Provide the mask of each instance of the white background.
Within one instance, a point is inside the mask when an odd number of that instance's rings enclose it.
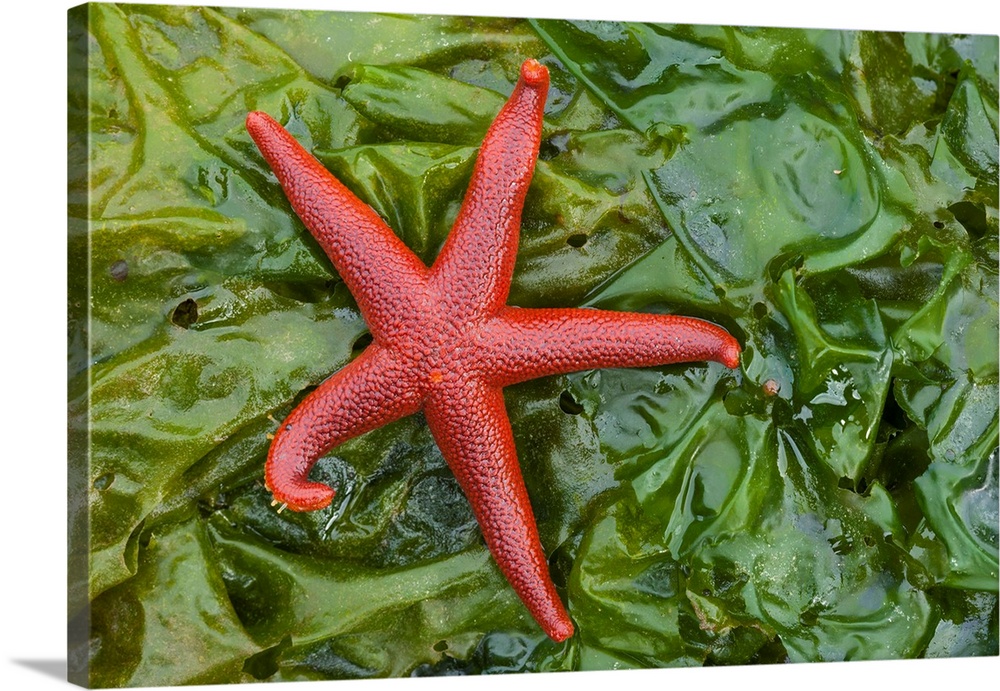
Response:
[[[3,205],[0,232],[0,319],[2,434],[0,473],[4,495],[0,511],[0,554],[6,562],[0,570],[0,676],[6,689],[51,689],[65,686],[65,520],[66,465],[65,442],[65,337],[66,251],[65,176],[66,10],[75,3],[55,0],[13,0],[0,9],[0,63],[4,76],[0,89],[0,192]],[[477,4],[452,0],[246,0],[209,0],[204,4],[285,8],[635,20],[713,24],[931,31],[1000,34],[996,2],[969,0],[915,0],[891,5],[873,0],[786,3],[769,0],[718,0],[678,3],[621,0],[602,4],[591,0],[491,0]],[[543,675],[318,683],[311,686],[253,684],[242,688],[389,689],[497,689],[514,682],[530,691],[553,684],[592,685],[627,684],[637,689],[742,687],[831,689],[880,688],[946,689],[956,685],[979,688],[1000,677],[1000,657],[968,660],[914,661]]]

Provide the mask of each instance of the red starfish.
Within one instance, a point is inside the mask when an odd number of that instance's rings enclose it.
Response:
[[[581,309],[528,309],[506,306],[516,256],[521,212],[539,147],[549,71],[535,60],[523,63],[518,84],[486,135],[453,230],[432,268],[424,265],[369,206],[360,201],[267,114],[251,112],[245,126],[276,175],[296,212],[327,254],[357,301],[374,341],[360,356],[321,384],[282,423],[273,440],[265,468],[266,485],[276,500],[299,512],[328,507],[335,491],[307,478],[317,459],[341,442],[422,409],[437,444],[469,500],[490,550],[508,581],[549,637],[560,642],[573,634],[573,626],[552,584],[519,467],[502,393],[503,386],[543,376],[594,368],[647,366],[712,359],[734,369],[739,363],[740,345],[722,328],[694,318]]]

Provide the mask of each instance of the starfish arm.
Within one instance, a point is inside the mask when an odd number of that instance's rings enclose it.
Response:
[[[349,439],[419,410],[423,394],[390,351],[373,344],[353,361],[326,380],[297,406],[281,424],[273,439],[265,466],[265,484],[276,500],[294,511],[310,511],[325,508],[332,500],[335,491],[326,485],[308,480],[309,472],[319,458],[329,450]]]
[[[430,396],[425,407],[427,422],[444,457],[470,502],[489,549],[502,572],[535,619],[552,639],[561,642],[573,634],[573,626],[552,582],[516,456],[513,436],[504,406],[502,391],[474,380],[438,390]]]
[[[250,112],[246,119],[247,130],[278,179],[294,210],[323,249],[357,301],[363,317],[375,335],[390,332],[401,311],[412,308],[405,301],[418,294],[426,278],[427,268],[370,207],[361,201],[328,171],[277,122],[264,112]]]
[[[612,367],[643,367],[682,362],[709,360],[719,362],[730,368],[738,367],[741,349],[737,341],[722,328],[702,320],[688,317],[572,308],[530,309],[507,307],[484,328],[480,346],[489,352],[483,359],[487,368],[486,375],[493,384],[504,386],[538,377],[589,369]]]
[[[458,319],[468,319],[500,308],[506,301],[515,262],[522,208],[533,173],[540,143],[544,105],[549,81],[547,69],[534,60],[527,60],[522,66],[519,80],[511,96],[493,122],[481,146],[469,186],[452,231],[432,269],[433,284],[444,303],[444,307]]]

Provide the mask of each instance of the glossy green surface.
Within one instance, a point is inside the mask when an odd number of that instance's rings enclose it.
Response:
[[[91,683],[107,686],[997,654],[998,515],[997,37],[985,37],[98,5],[90,6],[89,103],[70,116],[85,117],[90,135],[90,178],[71,180],[71,213],[90,222],[87,236],[71,238],[72,292],[90,305],[90,353],[71,361],[71,412],[78,431],[89,425],[91,651]],[[242,126],[246,111],[259,108],[278,118],[429,263],[447,235],[471,171],[477,144],[528,56],[552,71],[542,153],[527,201],[511,305],[573,305],[692,314],[723,324],[745,345],[741,371],[710,364],[586,372],[510,387],[505,395],[543,544],[579,633],[560,646],[546,639],[495,568],[468,507],[419,416],[400,421],[337,448],[319,462],[313,476],[339,490],[332,508],[315,514],[276,513],[261,482],[269,433],[300,397],[364,348],[366,330],[353,300],[290,208]]]

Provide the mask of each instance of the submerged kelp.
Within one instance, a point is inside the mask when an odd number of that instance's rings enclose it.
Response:
[[[71,362],[71,408],[78,431],[89,429],[90,648],[91,682],[98,686],[997,654],[997,301],[997,37],[399,16],[96,4],[86,16],[89,102],[71,101],[71,114],[89,133],[89,176],[72,180],[71,215],[89,225],[71,244],[73,295],[90,305],[90,353]],[[276,513],[261,482],[268,433],[302,395],[361,351],[368,337],[353,300],[292,212],[242,126],[248,110],[271,112],[426,260],[432,262],[457,212],[479,141],[527,56],[541,60],[552,73],[542,152],[526,206],[511,305],[576,306],[694,314],[724,325],[746,346],[740,374],[707,364],[589,372],[513,386],[505,393],[525,477],[553,574],[580,632],[563,646],[545,639],[487,554],[470,510],[419,417],[405,419],[337,448],[313,475],[339,489],[333,508],[316,514]]]

